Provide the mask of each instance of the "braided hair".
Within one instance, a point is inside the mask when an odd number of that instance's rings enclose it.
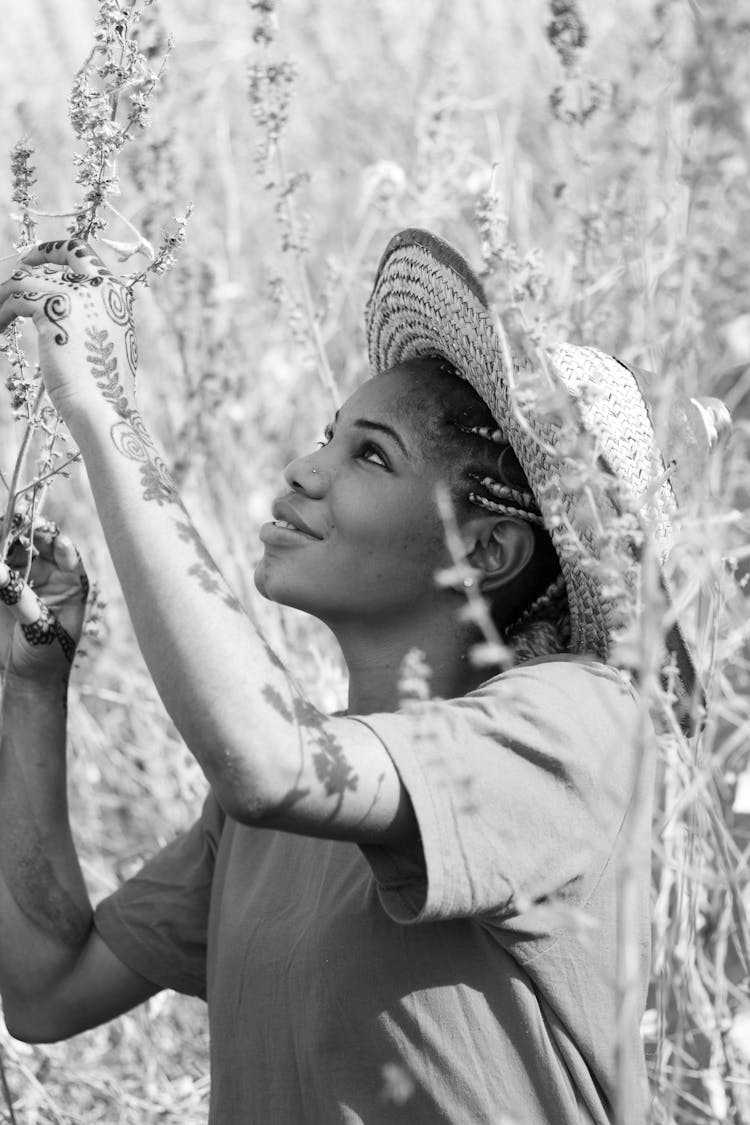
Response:
[[[406,365],[416,373],[425,371],[427,390],[406,391],[400,405],[406,412],[420,415],[422,449],[426,456],[459,466],[452,487],[453,500],[462,515],[475,508],[525,521],[534,529],[537,584],[531,588],[529,600],[519,606],[517,615],[511,622],[507,620],[507,598],[500,597],[490,604],[491,613],[518,662],[568,651],[570,643],[570,614],[565,584],[556,554],[537,503],[517,458],[483,400],[444,358],[435,356],[412,361]],[[435,411],[434,377],[439,371],[454,378],[441,381],[439,387],[439,409]]]
[[[570,643],[570,615],[565,582],[557,564],[558,572],[546,588],[526,606],[514,620],[504,628],[505,640],[513,650],[516,662],[520,663],[530,659],[568,651]],[[469,427],[467,431],[503,449],[497,459],[497,476],[474,477],[485,492],[469,491],[469,499],[471,503],[485,510],[523,520],[537,528],[537,545],[551,546],[542,515],[515,455],[500,430],[485,426]]]

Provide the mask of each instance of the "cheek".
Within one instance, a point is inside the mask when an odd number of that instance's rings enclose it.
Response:
[[[442,525],[437,519],[423,518],[405,522],[401,519],[397,524],[385,529],[381,540],[382,546],[382,554],[391,561],[390,569],[395,569],[405,577],[411,573],[417,581],[426,578],[432,582],[435,572],[443,565],[446,552],[444,532]]]

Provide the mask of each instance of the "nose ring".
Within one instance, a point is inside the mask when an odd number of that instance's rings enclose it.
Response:
[[[319,471],[315,468],[311,468],[313,469],[311,470],[313,474],[315,474]]]

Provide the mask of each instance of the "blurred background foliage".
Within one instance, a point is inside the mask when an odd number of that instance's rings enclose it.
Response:
[[[563,339],[595,345],[655,374],[647,381],[657,414],[664,396],[722,394],[735,411],[735,444],[716,484],[689,455],[680,472],[710,507],[718,492],[740,509],[746,497],[745,399],[750,397],[750,318],[746,283],[750,258],[750,24],[742,0],[635,0],[500,4],[487,0],[368,0],[222,1],[158,0],[143,17],[142,42],[148,56],[159,60],[171,35],[176,43],[154,103],[152,124],[121,158],[118,208],[150,240],[192,201],[194,209],[177,268],[140,295],[136,309],[141,344],[140,403],[210,548],[249,611],[318,705],[334,708],[342,702],[343,673],[326,630],[310,619],[261,602],[251,585],[258,538],[285,463],[317,440],[338,400],[367,375],[362,312],[379,257],[390,234],[407,225],[427,226],[456,243],[478,265],[509,326],[545,342]],[[196,815],[204,782],[161,707],[142,663],[99,532],[82,469],[51,492],[48,510],[76,539],[108,605],[75,674],[70,713],[71,807],[87,879],[97,900]],[[19,1122],[196,1122],[205,1120],[208,1080],[203,1005],[162,993],[149,1006],[67,1044],[32,1049],[3,1038],[7,1077]],[[0,151],[27,135],[33,145],[40,210],[68,213],[78,200],[66,96],[91,44],[95,0],[25,0],[4,10]],[[712,945],[714,1023],[695,1020],[692,999],[681,1014],[683,1056],[655,1061],[660,1098],[655,1121],[748,1121],[743,963],[730,972],[726,939],[722,963]],[[734,664],[721,729],[702,758],[705,777],[718,757],[725,790],[716,804],[734,832],[731,862],[742,894],[745,858],[734,789],[744,768],[747,674],[740,658]],[[9,252],[18,235],[8,164],[0,170],[0,226]],[[0,412],[1,463],[11,462],[19,439],[9,409]],[[691,917],[702,928],[717,922],[710,904],[717,864],[708,862],[704,900]],[[679,1066],[703,1072],[678,1095],[667,1089]],[[69,219],[41,218],[39,237],[59,236]],[[735,520],[728,540],[741,568],[742,525]],[[665,919],[661,951],[672,933]]]

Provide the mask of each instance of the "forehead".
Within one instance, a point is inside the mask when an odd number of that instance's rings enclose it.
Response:
[[[448,418],[458,417],[468,403],[483,412],[487,409],[464,380],[442,368],[440,359],[429,358],[424,360],[407,362],[371,378],[361,385],[344,405],[342,412],[348,415],[351,410],[376,410],[392,424],[423,439],[429,429],[441,428]]]
[[[391,420],[398,415],[405,395],[414,385],[416,380],[408,369],[394,368],[395,369],[369,379],[359,386],[343,404],[340,412],[342,416],[360,415],[362,410],[375,411]]]

